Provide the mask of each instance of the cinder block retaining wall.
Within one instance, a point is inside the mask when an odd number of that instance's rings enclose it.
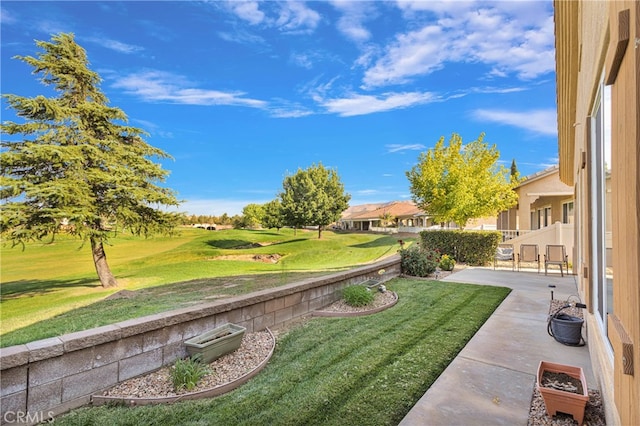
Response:
[[[185,355],[184,341],[214,327],[230,322],[245,326],[249,332],[278,327],[338,300],[339,290],[346,286],[374,278],[390,279],[400,274],[400,257],[395,256],[384,261],[344,272],[307,280],[245,295],[125,321],[88,330],[0,349],[0,408],[2,415],[1,424],[22,423],[37,423],[89,403],[91,395],[107,389],[124,380],[156,370]],[[377,273],[380,269],[386,270],[382,277]]]

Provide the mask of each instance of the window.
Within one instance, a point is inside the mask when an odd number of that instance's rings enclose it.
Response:
[[[562,208],[562,223],[566,224],[570,224],[574,223],[574,203],[572,200],[571,202],[563,203]]]
[[[591,146],[592,156],[590,181],[592,224],[591,234],[592,242],[592,283],[594,310],[600,326],[605,334],[608,334],[608,314],[613,313],[613,272],[612,257],[613,259],[611,212],[611,113],[611,89],[602,82],[591,119]]]
[[[544,227],[549,226],[552,224],[551,207],[545,207],[544,210]]]

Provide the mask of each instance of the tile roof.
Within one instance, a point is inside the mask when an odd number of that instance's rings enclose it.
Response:
[[[393,201],[388,203],[372,204],[351,207],[344,212],[342,218],[344,220],[357,220],[378,219],[388,213],[389,214],[394,217],[408,217],[420,215],[424,215],[424,212],[417,207],[412,201]]]

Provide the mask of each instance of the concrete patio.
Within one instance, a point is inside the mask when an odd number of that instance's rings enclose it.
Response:
[[[447,277],[442,281],[483,284],[509,287],[513,290],[493,314],[401,422],[401,426],[435,425],[526,425],[538,366],[541,360],[583,367],[589,389],[599,389],[594,377],[587,346],[577,347],[567,346],[557,342],[546,331],[552,289],[555,299],[565,300],[570,296],[578,296],[576,276],[530,272],[516,272],[483,268],[466,268]]]

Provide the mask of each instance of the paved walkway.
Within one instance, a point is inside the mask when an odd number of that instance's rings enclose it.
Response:
[[[578,294],[575,277],[531,272],[515,272],[482,268],[466,268],[447,277],[442,281],[472,283],[505,286],[513,289],[504,301],[401,422],[400,426],[435,425],[526,425],[538,366],[541,360],[583,367],[589,389],[598,389],[593,374],[587,346],[579,347],[566,346],[555,341],[547,332],[547,322],[552,289],[556,299],[566,300],[569,296]],[[548,288],[549,284],[556,285],[554,289]]]

